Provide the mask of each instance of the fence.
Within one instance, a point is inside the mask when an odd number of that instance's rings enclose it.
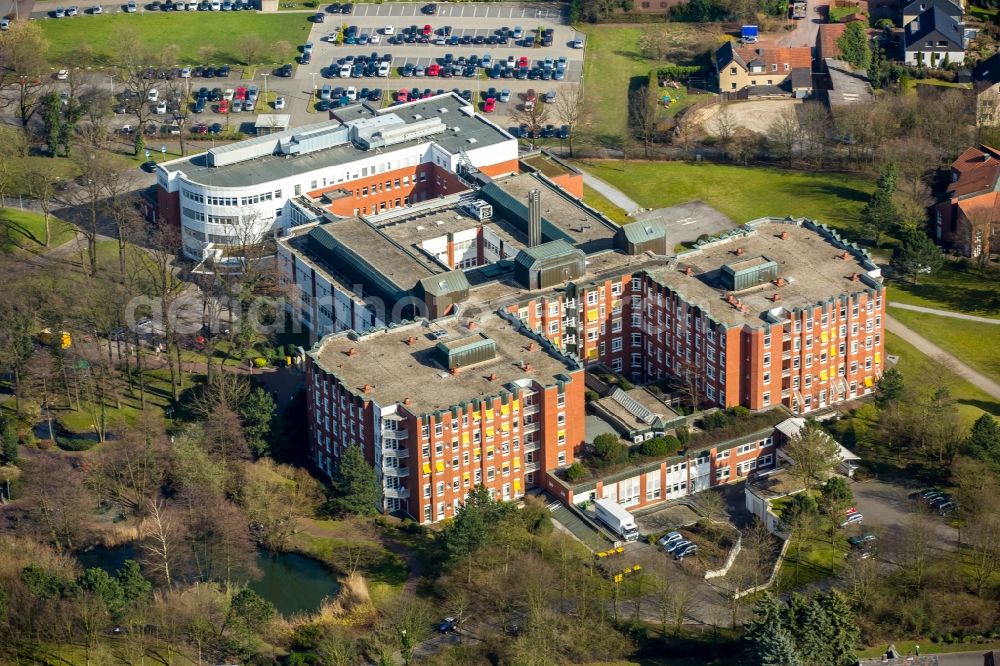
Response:
[[[788,547],[790,543],[790,539],[786,539],[783,544],[773,570],[769,578],[765,583],[743,590],[734,592],[733,599],[739,599],[743,597],[751,595],[769,588],[774,584],[780,571],[781,566]]]
[[[726,575],[731,567],[737,556],[741,550],[742,535],[740,535],[730,552],[724,564],[720,569],[714,570],[706,571],[704,575],[704,579],[708,580],[713,578],[722,577]]]

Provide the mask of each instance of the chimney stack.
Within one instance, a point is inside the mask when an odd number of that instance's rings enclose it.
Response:
[[[779,237],[782,240],[787,240],[789,237],[789,233],[786,231],[782,231]]]
[[[491,373],[487,379],[489,380],[487,381],[493,382],[497,380],[498,378],[497,374],[494,372],[492,373]]]
[[[689,266],[685,269],[685,274],[688,276],[693,276],[694,272],[693,267]]]
[[[353,357],[357,355],[358,353],[355,347],[350,347],[346,353],[347,357]]]
[[[524,363],[523,366],[523,371],[527,373],[528,373],[532,372],[533,368],[532,364],[530,363]]]
[[[372,388],[370,384],[365,384],[362,390],[363,394],[368,394],[372,393]]]
[[[407,397],[403,400],[403,405],[408,406],[412,405],[412,401],[411,398]]]
[[[849,252],[845,250],[845,251],[841,253],[840,258],[845,261],[849,260],[851,256]]]
[[[779,287],[785,286],[786,282],[785,278],[780,277],[775,280],[774,279],[774,284]]]
[[[417,341],[415,337],[411,336],[409,336],[405,342],[408,346],[412,346],[416,344]]]
[[[540,190],[534,189],[529,192],[528,201],[529,216],[528,225],[528,247],[534,247],[541,244],[541,221],[540,198]]]
[[[860,274],[856,272],[851,274],[851,281],[854,282],[859,282],[860,280]]]
[[[774,293],[772,297],[771,298],[772,302],[778,303],[781,299],[781,295],[778,293]]]
[[[450,370],[451,375],[458,375],[460,372],[460,367],[455,367]]]
[[[477,330],[478,328],[478,324],[474,321],[469,321],[467,326],[468,330],[473,331]]]
[[[530,341],[526,348],[528,352],[534,352],[536,349],[535,343],[532,341],[531,343]]]
[[[742,247],[738,247],[735,252],[736,256],[743,256],[745,253],[745,249]]]

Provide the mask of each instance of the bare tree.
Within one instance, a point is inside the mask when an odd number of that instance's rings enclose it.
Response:
[[[123,424],[119,425],[120,438],[106,443],[93,462],[90,485],[103,499],[132,514],[138,514],[145,510],[158,494],[166,474],[167,441],[162,418],[148,411],[140,413],[138,426],[134,427]]]
[[[257,63],[263,55],[266,49],[266,45],[263,39],[257,33],[247,33],[241,37],[237,45],[237,49],[245,65],[250,65]]]
[[[967,541],[967,548],[965,552],[969,575],[975,593],[979,596],[983,595],[984,590],[995,573],[1000,570],[1000,516],[993,514],[983,514],[966,526]]]
[[[183,537],[183,525],[174,512],[163,499],[147,499],[146,509],[149,519],[149,529],[141,543],[144,555],[143,563],[166,588],[172,587],[175,579],[175,561],[179,554]]]
[[[174,262],[181,252],[181,239],[179,229],[173,225],[162,222],[147,229],[146,240],[149,259],[139,262],[148,279],[145,282],[151,296],[158,301],[160,317],[167,348],[166,356],[171,382],[171,396],[174,402],[179,401],[182,378],[181,358],[173,313],[173,305],[179,297],[183,285],[177,273]]]
[[[724,520],[727,515],[726,505],[721,493],[716,490],[709,489],[695,495],[696,502],[701,509],[704,516],[710,521],[714,522]]]
[[[644,156],[647,160],[649,157],[649,151],[655,137],[657,125],[657,109],[655,97],[647,85],[643,85],[632,92],[629,97],[629,118],[636,138],[642,143]]]
[[[68,460],[57,455],[41,453],[25,463],[22,499],[27,507],[29,523],[42,538],[61,551],[71,551],[77,546],[83,534],[92,502],[85,488],[79,471],[73,469]]]
[[[729,154],[730,148],[738,126],[736,119],[730,108],[728,103],[724,102],[720,106],[718,111],[712,119],[710,125],[710,131],[716,138],[719,146],[724,153]]]
[[[510,110],[509,115],[512,122],[526,127],[532,138],[537,138],[548,120],[549,113],[549,109],[548,105],[543,104],[536,100],[529,100],[525,99],[524,103],[515,106]]]
[[[568,128],[569,132],[568,143],[570,157],[573,157],[573,140],[585,110],[584,101],[581,86],[574,86],[565,91],[561,91],[554,105],[556,116],[560,123]]]
[[[767,139],[773,154],[787,161],[789,168],[793,163],[801,129],[796,115],[793,110],[787,110],[776,117],[769,127],[767,133]]]

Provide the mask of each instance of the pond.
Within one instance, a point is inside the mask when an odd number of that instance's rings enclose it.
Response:
[[[293,553],[272,554],[260,549],[257,558],[257,564],[262,573],[261,578],[249,582],[248,586],[271,603],[285,616],[298,612],[311,612],[316,610],[325,597],[337,595],[339,588],[334,572],[318,560]],[[112,548],[96,547],[88,551],[76,553],[77,558],[84,567],[99,567],[113,574],[129,559],[138,560],[138,551],[133,543]]]

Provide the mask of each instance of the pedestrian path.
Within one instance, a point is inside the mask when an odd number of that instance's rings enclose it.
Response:
[[[886,315],[886,329],[917,348],[920,352],[932,358],[944,358],[956,373],[994,398],[1000,401],[1000,384],[980,373],[890,316]]]
[[[639,210],[641,206],[616,187],[593,175],[581,170],[583,174],[584,184],[593,189],[609,200],[614,204],[631,214]]]
[[[897,302],[889,301],[888,305],[891,307],[923,313],[952,318],[961,319],[995,325],[1000,325],[1000,318],[992,318],[972,315],[945,310],[920,306]]]

